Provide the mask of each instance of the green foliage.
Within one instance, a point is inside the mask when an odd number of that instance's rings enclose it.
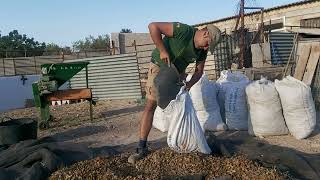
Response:
[[[73,46],[74,50],[78,51],[89,50],[105,49],[110,50],[110,39],[109,35],[99,35],[96,39],[95,37],[90,35],[91,36],[87,37],[83,40],[79,40],[73,43]]]
[[[50,43],[46,45],[45,51],[44,55],[59,55],[59,54],[62,50],[62,48],[58,45],[54,43]]]
[[[58,55],[62,53],[63,52],[65,54],[71,54],[72,51],[71,48],[66,46],[67,47],[61,47],[58,45],[54,43],[50,43],[46,45],[45,51],[43,55]]]
[[[30,38],[25,34],[19,34],[18,30],[14,30],[10,32],[9,33],[9,34],[4,36],[0,35],[0,57],[11,57],[32,56],[37,56],[42,55],[45,50],[46,46],[45,42],[40,43],[40,42],[34,40],[34,38]]]
[[[120,33],[132,33],[132,30],[130,29],[125,28],[121,29]]]
[[[61,49],[62,48],[58,45],[54,43],[49,43],[48,45],[47,43],[45,50],[48,51],[60,51]]]
[[[37,41],[33,38],[29,38],[26,34],[19,34],[18,30],[12,30],[8,35],[4,35],[0,34],[0,58],[7,57],[16,57],[49,55],[58,55],[62,53],[71,55],[72,51],[71,47],[62,47],[54,43],[47,44],[43,42],[41,43]],[[75,41],[72,46],[73,46],[74,50],[78,51],[89,50],[105,50],[110,51],[110,37],[107,35],[101,35],[97,37],[91,36],[87,37],[83,40]]]

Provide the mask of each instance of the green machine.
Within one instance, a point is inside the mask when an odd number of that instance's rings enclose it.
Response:
[[[41,65],[41,71],[42,75],[40,78],[40,80],[32,84],[33,93],[34,97],[35,104],[40,110],[40,122],[38,123],[40,128],[47,128],[49,125],[49,121],[52,117],[50,114],[49,106],[51,103],[51,101],[70,100],[87,99],[90,103],[90,117],[92,121],[92,94],[91,90],[88,86],[88,62],[78,62],[76,63],[65,63],[49,64],[45,64]],[[86,88],[80,89],[57,90],[61,86],[66,82],[71,79],[74,75],[81,71],[84,67],[86,70]]]

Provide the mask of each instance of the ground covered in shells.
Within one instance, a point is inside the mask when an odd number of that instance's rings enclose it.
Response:
[[[128,180],[135,179],[214,179],[218,177],[222,177],[225,179],[268,179],[272,180],[283,179],[287,179],[286,176],[275,169],[269,169],[262,167],[259,163],[252,161],[241,155],[235,156],[230,158],[199,154],[200,153],[182,154],[177,153],[167,148],[162,148],[164,149],[157,150],[148,155],[145,159],[139,161],[134,165],[132,165],[126,161],[130,154],[128,153],[124,153],[110,157],[100,157],[90,160],[79,162],[69,167],[62,168],[51,175],[50,180],[87,179],[85,180],[102,179],[124,179]]]

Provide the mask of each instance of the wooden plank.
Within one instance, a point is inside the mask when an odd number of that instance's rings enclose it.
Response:
[[[60,90],[48,95],[47,98],[47,100],[52,101],[69,100],[87,99],[92,98],[92,96],[91,89],[83,88],[85,89],[76,89],[64,90]]]
[[[307,85],[311,85],[316,68],[320,57],[320,45],[318,42],[317,44],[313,44],[312,48],[306,69],[306,70],[303,77],[303,82],[307,84]]]
[[[301,47],[301,49],[300,49],[302,52],[299,57],[299,59],[297,65],[295,69],[294,77],[299,80],[302,80],[309,57],[311,49],[312,44],[310,43],[308,43]]]

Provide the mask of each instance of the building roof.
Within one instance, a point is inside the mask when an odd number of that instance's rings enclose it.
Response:
[[[282,9],[297,6],[311,3],[318,2],[320,1],[320,0],[304,0],[302,1],[301,1],[284,5],[274,7],[266,9],[264,9],[264,12],[270,12],[270,11]],[[200,26],[204,25],[211,24],[228,20],[233,19],[237,17],[237,15],[233,16],[227,17],[226,18],[222,18],[217,20],[201,23],[193,25],[194,26]],[[247,16],[262,13],[259,11],[254,11],[256,12],[246,13],[245,16]]]

